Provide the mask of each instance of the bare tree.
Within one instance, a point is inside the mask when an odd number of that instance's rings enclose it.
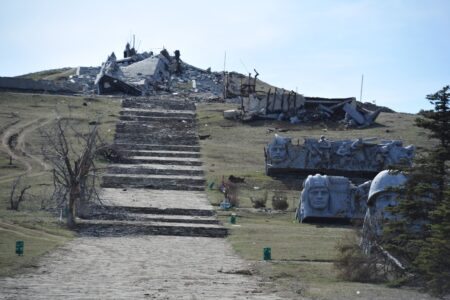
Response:
[[[20,189],[21,181],[22,176],[18,176],[13,182],[11,189],[10,198],[10,209],[13,210],[19,210],[19,204],[25,200],[25,191],[32,187],[29,185],[26,186],[21,188],[20,192],[17,198],[15,195],[16,189]]]
[[[57,119],[52,129],[48,131],[40,131],[44,138],[45,144],[42,149],[43,156],[53,165],[53,178],[54,188],[53,197],[57,202],[59,207],[66,206],[68,210],[67,215],[67,223],[69,227],[74,227],[76,223],[75,220],[76,216],[82,216],[86,214],[86,209],[90,200],[97,195],[95,189],[95,166],[94,161],[95,155],[99,141],[97,124],[90,126],[87,134],[82,134],[73,127],[69,126],[69,120]],[[74,138],[72,141],[70,137]]]

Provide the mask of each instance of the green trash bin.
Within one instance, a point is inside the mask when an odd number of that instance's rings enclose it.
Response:
[[[232,224],[236,224],[236,216],[233,212],[233,214],[231,214],[230,219],[230,223]]]
[[[23,256],[24,250],[24,241],[16,241],[16,254],[20,256]]]
[[[269,247],[267,247],[263,249],[263,259],[266,260],[271,260],[271,248]]]

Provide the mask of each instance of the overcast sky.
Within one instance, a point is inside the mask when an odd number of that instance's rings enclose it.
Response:
[[[295,90],[307,96],[342,97],[360,97],[361,74],[365,74],[362,100],[390,107],[398,111],[416,113],[422,108],[431,108],[424,97],[450,83],[450,0],[406,1],[383,0],[371,1],[281,1],[245,1],[241,0],[211,1],[132,1],[115,1],[7,0],[1,3],[0,18],[0,76],[13,76],[52,68],[100,65],[112,51],[120,58],[126,42],[136,35],[136,45],[139,51],[159,51],[163,46],[171,52],[179,48],[182,60],[199,67],[222,71],[226,51],[226,70],[247,73],[256,68],[262,80],[286,89]]]

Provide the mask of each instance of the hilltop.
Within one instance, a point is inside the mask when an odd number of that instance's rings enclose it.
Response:
[[[352,139],[368,137],[383,139],[403,140],[404,144],[415,144],[418,150],[432,146],[424,130],[414,126],[415,115],[399,113],[368,103],[354,103],[358,107],[379,112],[376,123],[364,128],[349,127],[340,122],[346,114],[337,109],[335,119],[329,111],[333,105],[352,102],[354,98],[332,99],[294,95],[252,76],[229,72],[229,97],[224,99],[225,73],[199,69],[180,60],[181,74],[176,74],[177,63],[164,64],[166,58],[148,59],[159,55],[148,55],[132,64],[108,58],[112,72],[105,70],[105,64],[94,67],[62,68],[23,75],[9,80],[19,79],[24,85],[14,86],[0,92],[2,146],[0,160],[0,193],[1,238],[5,243],[0,245],[0,275],[18,274],[21,266],[35,266],[35,258],[75,238],[76,234],[58,222],[61,211],[56,209],[50,201],[52,185],[50,169],[40,152],[41,145],[46,142],[39,130],[49,128],[57,116],[70,120],[71,124],[82,131],[94,122],[98,122],[101,135],[107,143],[112,143],[123,128],[115,126],[123,117],[121,104],[164,105],[164,99],[178,100],[196,110],[191,119],[180,120],[174,127],[195,125],[200,141],[198,160],[202,160],[207,198],[216,209],[220,220],[232,234],[226,240],[233,246],[234,252],[246,261],[241,270],[207,270],[221,275],[231,273],[235,276],[263,277],[262,288],[253,292],[260,293],[268,289],[287,298],[295,299],[299,297],[327,299],[383,298],[428,299],[429,297],[412,290],[392,289],[381,285],[347,282],[337,278],[333,263],[336,254],[335,243],[353,233],[352,226],[300,224],[293,222],[302,182],[301,178],[294,177],[284,178],[266,176],[264,170],[264,148],[276,132],[296,140],[319,139],[322,134],[331,139]],[[244,122],[224,118],[223,112],[241,107],[241,98],[250,99],[253,95],[261,101],[275,94],[286,101],[303,99],[307,105],[306,113],[313,112],[316,117],[299,124],[292,123],[287,119],[279,118],[284,106],[280,105],[276,118],[263,117]],[[231,211],[219,210],[218,205],[224,198],[219,188],[223,180],[231,175],[244,180],[237,184],[238,208]],[[8,210],[11,184],[16,177],[22,174],[25,184],[31,184],[29,195],[17,211]],[[138,66],[132,65],[139,62],[162,68],[159,79],[143,81]],[[269,200],[278,195],[286,195],[289,206],[286,211],[276,211]],[[14,255],[12,245],[18,239],[25,239],[27,255],[21,259]],[[105,251],[104,259],[112,251],[128,244],[115,242],[114,247],[109,244],[94,249]],[[261,262],[263,247],[272,247],[273,262]],[[265,209],[253,209],[252,198],[264,198],[268,199]],[[181,255],[202,260],[202,266],[207,265],[206,252],[199,251],[196,256],[186,252]],[[133,242],[133,249],[148,263],[147,254],[138,242]],[[110,84],[99,96],[96,81]],[[155,244],[151,244],[160,252],[160,266],[164,266],[165,252]],[[123,78],[123,84],[116,85],[118,90],[107,90],[116,83],[114,78]],[[237,214],[237,225],[229,224],[231,213]],[[108,162],[99,159],[99,170],[105,169]],[[144,92],[144,96],[126,94],[124,90],[133,93]],[[180,281],[191,285],[195,280],[185,282],[184,273]],[[148,116],[134,116],[132,122]],[[161,127],[165,129],[169,123],[161,121]],[[170,249],[175,250],[179,244],[173,243]],[[150,127],[142,131],[149,136]],[[75,142],[77,137],[71,135],[70,140]],[[187,267],[195,268],[196,261]],[[51,259],[43,260],[51,265]],[[177,135],[170,138],[184,138]]]

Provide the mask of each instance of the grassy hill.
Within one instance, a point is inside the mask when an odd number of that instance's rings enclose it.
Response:
[[[52,179],[47,162],[43,161],[40,151],[42,144],[46,142],[39,133],[41,129],[47,129],[51,126],[57,117],[68,119],[73,127],[82,132],[86,132],[91,121],[100,121],[99,132],[106,141],[112,141],[120,103],[117,99],[96,97],[92,98],[37,94],[28,94],[0,92],[0,132],[2,139],[0,149],[0,276],[13,273],[22,265],[32,265],[34,259],[42,254],[72,238],[73,233],[60,224],[56,216],[47,210],[48,204],[52,190]],[[26,191],[25,201],[20,204],[19,211],[8,210],[12,183],[19,175],[23,176],[21,187],[31,185],[30,189]],[[16,240],[25,240],[25,254],[22,258],[14,254]],[[76,148],[75,136],[68,136]]]
[[[26,74],[18,76],[16,77],[20,78],[24,78],[36,80],[64,80],[68,79],[70,75],[74,75],[76,72],[76,68],[60,68],[58,69],[54,69],[36,72]]]
[[[271,283],[273,289],[293,298],[303,296],[315,299],[428,299],[431,297],[412,290],[387,288],[383,285],[348,282],[339,279],[333,265],[336,255],[336,245],[339,240],[354,236],[354,227],[322,224],[318,225],[300,224],[295,221],[295,210],[297,206],[303,179],[295,176],[272,178],[264,174],[264,158],[263,149],[277,131],[302,143],[304,138],[318,138],[323,134],[331,139],[354,139],[360,137],[376,137],[384,139],[401,139],[406,144],[415,144],[419,152],[433,145],[428,139],[424,130],[413,125],[416,115],[396,113],[381,113],[375,126],[369,128],[348,130],[334,123],[318,123],[307,125],[292,125],[287,122],[271,121],[259,121],[248,123],[242,123],[224,119],[222,113],[226,109],[234,109],[235,105],[217,104],[198,104],[197,109],[200,135],[210,135],[210,138],[201,141],[203,162],[208,184],[214,183],[214,187],[207,190],[211,202],[217,206],[224,196],[217,188],[223,178],[227,179],[229,175],[243,177],[246,182],[238,184],[239,209],[233,211],[237,216],[237,225],[230,225],[229,220],[230,212],[219,211],[219,215],[231,230],[229,240],[237,252],[246,259],[252,262],[253,271],[261,275]],[[288,197],[289,209],[285,212],[254,210],[249,197],[259,198],[268,197],[267,208],[271,209],[271,199],[273,195],[282,193]],[[271,247],[273,260],[269,262],[262,261],[264,247]]]
[[[333,264],[336,254],[336,242],[354,233],[352,226],[298,224],[293,218],[303,180],[294,176],[286,178],[274,178],[264,175],[264,156],[263,149],[276,132],[302,142],[304,138],[319,138],[322,134],[331,139],[354,139],[360,137],[376,137],[386,139],[402,139],[405,144],[415,144],[419,152],[434,144],[427,139],[425,130],[413,126],[416,115],[396,113],[381,113],[374,127],[348,130],[334,123],[322,122],[306,125],[267,120],[244,123],[223,119],[222,110],[236,108],[236,105],[217,103],[198,103],[197,108],[199,134],[211,136],[201,141],[202,157],[208,185],[207,193],[212,204],[217,205],[224,197],[217,188],[223,179],[231,175],[245,178],[245,182],[238,185],[239,209],[234,211],[238,216],[237,226],[227,224],[231,211],[218,212],[220,218],[232,230],[229,240],[237,253],[250,262],[252,271],[264,277],[273,289],[293,298],[303,296],[315,299],[428,299],[429,297],[412,290],[391,289],[381,285],[346,282],[337,278]],[[57,216],[45,209],[52,189],[50,172],[40,157],[40,147],[44,142],[38,130],[48,128],[57,116],[70,119],[72,125],[81,130],[86,130],[90,121],[100,120],[100,132],[106,141],[112,141],[115,125],[121,102],[116,98],[9,93],[1,92],[0,97],[0,131],[2,138],[0,157],[0,276],[13,274],[23,265],[32,266],[37,257],[72,238],[74,234],[58,222]],[[20,174],[24,174],[24,184],[31,184],[30,195],[17,212],[7,209],[12,181]],[[289,209],[285,212],[253,210],[250,198],[268,197],[267,208],[271,208],[271,197],[282,192],[288,197]],[[55,80],[70,73],[72,69],[61,69],[24,75],[30,78]],[[24,240],[26,256],[20,258],[14,254],[15,240]],[[263,247],[272,247],[272,262],[262,262],[262,251]],[[10,156],[15,157],[10,165]]]

